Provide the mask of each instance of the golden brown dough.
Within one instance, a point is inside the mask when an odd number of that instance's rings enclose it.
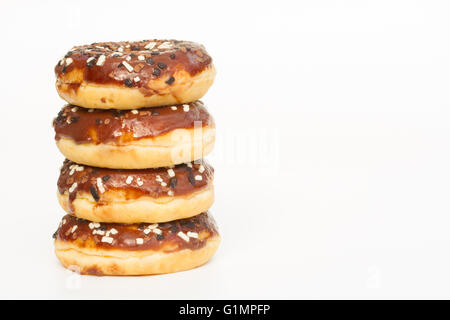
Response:
[[[189,195],[171,196],[156,198],[147,196],[143,196],[136,199],[127,199],[123,196],[123,192],[110,191],[104,196],[111,200],[107,200],[103,205],[98,205],[90,193],[79,193],[73,201],[70,209],[70,205],[68,193],[62,194],[57,194],[58,200],[63,209],[77,217],[93,221],[100,222],[135,223],[144,222],[153,223],[170,221],[194,216],[209,209],[212,205],[214,201],[214,189],[212,183],[207,187]]]
[[[72,270],[85,274],[101,276],[104,275],[146,275],[172,273],[192,269],[202,265],[209,261],[217,250],[220,243],[220,237],[216,236],[215,238],[209,239],[207,244],[203,248],[195,250],[186,249],[176,252],[156,252],[151,250],[134,253],[126,252],[115,252],[99,249],[92,249],[78,248],[72,244],[66,243],[59,241],[55,241],[55,253],[63,266]]]
[[[78,163],[91,166],[120,169],[136,169],[161,167],[174,165],[196,160],[204,157],[212,151],[215,140],[215,127],[205,127],[197,129],[176,129],[166,134],[152,138],[146,138],[124,144],[106,143],[101,144],[89,143],[77,143],[68,138],[62,138],[56,142],[59,149],[66,158]]]

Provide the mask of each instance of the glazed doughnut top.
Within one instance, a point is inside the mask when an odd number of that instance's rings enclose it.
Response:
[[[54,233],[53,238],[60,241],[73,242],[79,247],[86,248],[118,249],[123,250],[161,250],[165,252],[174,252],[183,249],[199,249],[206,245],[207,240],[219,234],[215,221],[212,216],[206,212],[190,218],[155,224],[144,223],[138,224],[102,223],[92,222],[69,215],[64,216],[57,231]]]
[[[212,65],[212,59],[202,45],[193,42],[173,40],[158,40],[157,39],[132,42],[108,42],[94,43],[90,45],[75,46],[61,59],[55,67],[55,73],[58,78],[75,69],[83,70],[83,81],[99,84],[116,84],[128,87],[136,87],[143,91],[144,95],[148,81],[160,78],[170,85],[176,81],[174,75],[178,70],[183,70],[194,76]],[[148,95],[153,94],[149,89]]]
[[[67,105],[62,109],[54,120],[53,125],[56,134],[54,139],[59,140],[63,137],[72,139],[75,143],[96,143],[94,144],[107,143],[124,144],[128,142],[145,138],[157,137],[175,129],[190,129],[196,126],[214,126],[214,121],[204,105],[200,100],[186,104],[163,107],[144,108],[137,110],[120,110],[86,109],[71,105]]]
[[[148,169],[111,169],[92,167],[79,165],[66,159],[61,169],[57,185],[60,194],[69,193],[69,200],[74,201],[78,192],[90,193],[96,202],[100,205],[104,202],[103,194],[110,190],[120,191],[125,195],[127,199],[134,199],[144,196],[150,196],[155,198],[165,196],[175,196],[187,194],[200,190],[208,185],[213,179],[214,169],[205,162],[181,164],[177,165],[172,168],[164,167]]]

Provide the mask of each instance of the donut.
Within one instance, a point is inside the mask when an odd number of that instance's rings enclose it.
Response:
[[[129,170],[119,170],[82,166],[65,159],[57,184],[57,196],[60,204],[66,212],[77,217],[96,222],[136,223],[141,222],[155,223],[191,217],[209,209],[214,202],[213,174],[215,170],[204,161],[198,161],[174,166],[149,169]]]
[[[143,275],[169,273],[195,268],[207,262],[215,254],[220,242],[220,236],[213,217],[207,212],[191,218],[173,221],[160,224],[149,224],[145,223],[135,224],[105,223],[97,223],[67,215],[63,217],[58,229],[53,235],[56,255],[64,267],[80,273],[99,276],[106,275]]]
[[[187,103],[200,99],[207,91],[212,84],[216,73],[211,58],[202,45],[187,41],[167,40],[146,40],[133,42],[104,42],[73,47],[55,66],[56,82],[57,91],[61,98],[72,104],[87,108],[114,109],[129,109]]]
[[[188,104],[129,110],[118,110],[86,109],[71,105],[65,106],[54,120],[53,124],[57,146],[66,158],[78,163],[93,166],[121,169],[136,169],[169,166],[199,159],[207,155],[212,151],[215,139],[215,125],[213,119],[201,101],[196,101]]]

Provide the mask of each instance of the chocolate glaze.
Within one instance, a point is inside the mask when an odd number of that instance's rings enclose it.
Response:
[[[99,206],[107,204],[107,200],[102,195],[109,190],[120,191],[128,199],[136,199],[142,196],[148,196],[156,198],[166,196],[176,196],[183,195],[198,191],[207,186],[213,179],[214,169],[204,161],[200,161],[200,163],[192,163],[176,165],[172,169],[165,167],[146,169],[110,169],[78,165],[75,163],[66,159],[63,164],[57,184],[59,193],[62,194],[69,191],[69,203],[73,202],[77,196],[78,192],[91,194]],[[174,176],[170,178],[169,171],[173,170]],[[195,176],[201,176],[202,180],[196,180]],[[98,177],[102,181],[99,186]]]
[[[214,120],[201,101],[196,101],[188,104],[163,107],[144,108],[137,110],[128,110],[124,111],[116,110],[88,109],[77,107],[72,105],[68,105],[63,108],[53,122],[55,133],[55,139],[59,140],[63,137],[71,139],[77,143],[93,143],[97,144],[110,142],[118,144],[122,144],[144,138],[156,137],[176,129],[191,129],[200,122],[203,127],[210,126],[214,126]],[[187,111],[186,106],[189,106],[189,110]]]
[[[206,212],[199,215],[186,219],[177,220],[169,222],[157,224],[150,224],[146,223],[136,224],[104,223],[94,224],[87,220],[82,219],[69,215],[64,216],[60,225],[53,237],[57,240],[61,241],[74,242],[78,247],[85,248],[119,249],[124,250],[161,250],[164,252],[173,252],[184,249],[189,249],[193,250],[203,248],[207,241],[218,234],[218,230],[213,217]],[[180,231],[190,239],[187,241],[178,235]],[[192,237],[189,231],[197,234],[198,238]],[[138,244],[136,240],[139,238],[143,240],[142,244]],[[105,236],[113,239],[104,239]]]
[[[99,84],[115,84],[126,87],[137,87],[147,95],[151,95],[158,91],[148,87],[148,81],[160,78],[170,85],[177,82],[177,78],[171,79],[178,70],[185,70],[192,76],[211,66],[213,61],[202,45],[193,42],[173,40],[145,40],[134,42],[110,42],[94,43],[90,45],[75,46],[61,59],[55,67],[55,73],[58,78],[76,69],[83,71],[83,81]],[[127,64],[134,69],[130,71],[126,68]],[[139,77],[140,81],[135,81],[135,77]],[[105,60],[102,65],[103,56]]]

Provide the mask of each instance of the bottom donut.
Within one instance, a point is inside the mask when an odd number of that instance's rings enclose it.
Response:
[[[157,224],[142,223],[138,224],[100,223],[93,222],[68,215],[64,216],[58,229],[53,236],[55,240],[55,254],[64,267],[83,274],[103,276],[104,275],[144,275],[170,273],[191,269],[206,263],[215,253],[220,243],[220,236],[215,222],[210,213],[206,212],[194,217]]]

